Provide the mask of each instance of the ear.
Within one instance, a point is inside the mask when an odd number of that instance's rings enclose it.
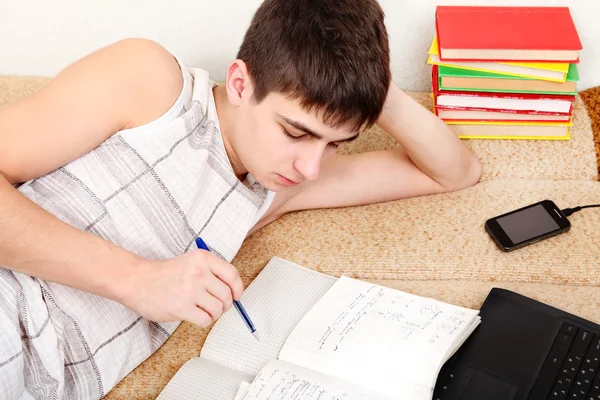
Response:
[[[242,102],[247,101],[252,98],[253,86],[245,62],[236,58],[229,66],[227,71],[226,84],[225,82],[229,102],[235,106],[239,106]]]

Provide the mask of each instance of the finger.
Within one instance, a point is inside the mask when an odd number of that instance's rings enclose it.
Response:
[[[211,272],[222,281],[229,286],[231,290],[233,299],[239,300],[242,294],[243,290],[243,284],[240,277],[237,269],[232,265],[222,260],[217,258],[214,263],[211,263],[210,266]]]
[[[224,304],[217,298],[212,295],[206,291],[201,291],[197,297],[196,304],[210,316],[213,321],[219,318],[223,314],[224,310]]]
[[[188,321],[200,327],[205,328],[209,326],[213,321],[211,317],[207,312],[202,309],[198,307],[190,307],[182,312],[181,319]]]
[[[205,283],[205,288],[207,292],[218,299],[223,303],[224,309],[223,311],[227,311],[232,305],[233,301],[231,288],[224,282],[217,277],[213,275],[207,277]]]

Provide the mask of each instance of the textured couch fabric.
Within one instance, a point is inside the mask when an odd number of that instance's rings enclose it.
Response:
[[[597,180],[600,120],[600,89],[593,88],[581,93],[577,98],[571,141],[464,140],[482,162],[484,170],[480,184],[462,191],[358,207],[298,212],[287,215],[259,231],[247,239],[233,263],[239,270],[245,284],[249,284],[274,255],[334,276],[347,275],[463,306],[479,308],[491,288],[502,286],[600,323],[600,209],[583,210],[570,217],[573,226],[570,232],[511,253],[504,253],[497,249],[483,228],[484,221],[490,217],[547,198],[552,199],[562,208],[600,202],[600,184]],[[106,399],[155,398],[181,366],[190,358],[198,355],[210,328],[202,329],[184,322],[167,342],[152,356],[133,371],[107,395]],[[49,80],[41,77],[0,77],[0,106],[33,92]],[[345,146],[339,152],[348,153],[395,147],[394,141],[376,127]],[[408,93],[426,107],[431,108],[430,96],[426,93]]]

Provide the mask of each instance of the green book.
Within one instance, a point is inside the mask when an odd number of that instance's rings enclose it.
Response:
[[[438,84],[440,90],[467,91],[521,93],[546,94],[573,95],[577,93],[576,85],[579,80],[579,76],[576,64],[570,64],[565,82],[557,82],[485,72],[445,66],[438,66]]]

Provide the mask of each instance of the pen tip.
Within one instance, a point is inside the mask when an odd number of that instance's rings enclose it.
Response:
[[[251,333],[253,334],[253,335],[257,340],[258,341],[260,342],[260,338],[257,332],[255,331]]]

